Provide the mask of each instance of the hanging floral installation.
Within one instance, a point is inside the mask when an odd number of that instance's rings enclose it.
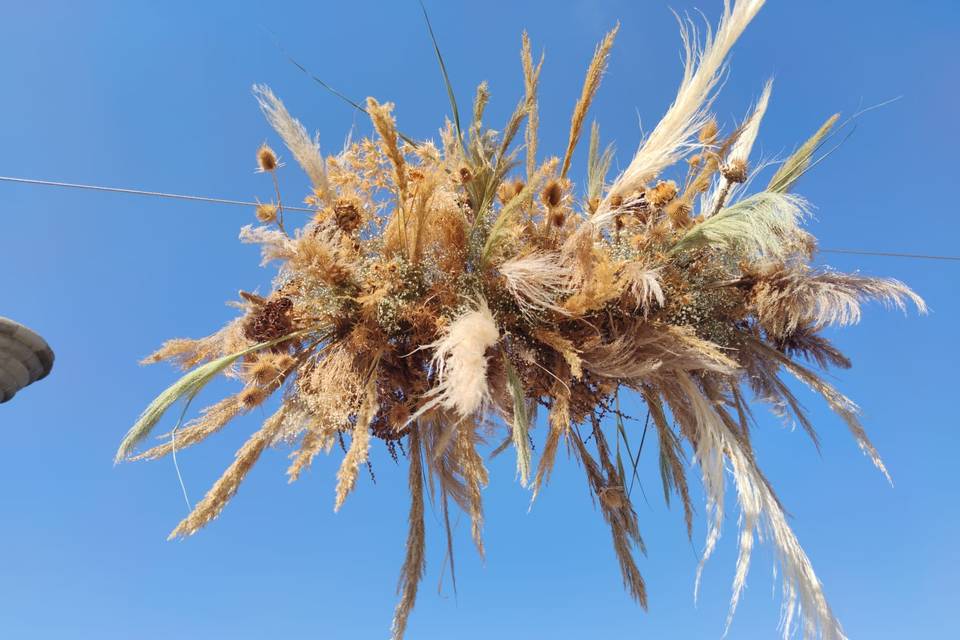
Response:
[[[701,37],[690,20],[680,20],[686,61],[677,97],[621,174],[607,180],[613,149],[601,145],[598,125],[590,127],[585,185],[574,186],[568,174],[618,28],[599,43],[575,105],[563,157],[542,158],[538,152],[538,85],[543,59],[536,60],[526,33],[520,50],[525,91],[510,119],[496,131],[485,126],[488,85],[479,85],[465,129],[450,91],[453,118],[440,129],[439,142],[415,141],[399,133],[390,105],[368,97],[364,108],[376,133],[329,157],[267,86],[253,88],[267,119],[313,184],[305,202],[316,214],[295,230],[279,198],[255,209],[259,226],[243,227],[240,239],[261,245],[264,263],[279,265],[270,294],[240,292],[239,317],[208,338],[171,340],[145,361],[171,361],[189,372],[150,404],[122,441],[116,460],[159,458],[198,443],[276,395],[280,405],[238,451],[235,460],[170,537],[190,536],[218,516],[267,447],[291,446],[290,481],[298,479],[321,451],[345,450],[336,479],[335,511],[353,490],[378,441],[409,468],[409,529],[393,626],[394,637],[402,639],[426,563],[424,501],[452,502],[470,517],[475,547],[483,555],[483,489],[488,481],[484,445],[515,453],[517,478],[536,497],[548,482],[561,446],[575,459],[609,529],[626,590],[645,608],[647,591],[634,557],[644,544],[627,489],[636,466],[626,425],[619,410],[620,391],[634,392],[645,405],[656,438],[665,498],[677,497],[690,536],[694,525],[688,470],[699,473],[706,497],[706,539],[698,573],[719,542],[731,481],[739,508],[739,550],[729,616],[741,597],[755,540],[765,538],[774,547],[782,589],[783,636],[844,638],[820,584],[750,446],[751,399],[801,426],[816,444],[817,435],[785,379],[792,376],[816,392],[844,420],[861,449],[884,475],[887,471],[858,419],[857,407],[813,370],[850,366],[849,360],[820,333],[826,326],[855,324],[866,299],[901,308],[910,300],[923,312],[924,302],[902,283],[814,267],[816,241],[802,226],[810,207],[793,186],[814,163],[838,118],[831,118],[776,169],[765,188],[759,188],[751,152],[772,92],[770,82],[739,126],[724,134],[710,112],[730,48],[763,4],[763,0],[724,3],[720,24]],[[238,380],[240,391],[211,405],[152,449],[136,452],[170,407],[193,397],[219,373]],[[257,150],[258,169],[274,178],[282,165],[270,146]],[[547,414],[542,434],[534,429],[538,409]]]

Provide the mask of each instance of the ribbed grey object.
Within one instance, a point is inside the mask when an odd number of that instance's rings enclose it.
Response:
[[[54,359],[54,354],[44,339],[34,332],[20,324],[4,317],[0,317],[0,403],[8,401],[21,389],[47,376],[51,370]]]

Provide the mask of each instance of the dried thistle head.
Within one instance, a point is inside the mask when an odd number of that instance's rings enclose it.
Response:
[[[258,149],[256,155],[257,163],[259,172],[273,172],[278,168],[279,164],[278,157],[271,147],[264,142]]]
[[[678,192],[676,183],[672,180],[667,180],[663,181],[659,181],[653,188],[646,191],[646,198],[653,207],[658,208],[665,206],[677,196]]]
[[[722,166],[720,170],[723,177],[732,183],[742,183],[746,181],[747,177],[747,161],[741,158],[735,158],[730,162]]]
[[[261,203],[256,207],[255,214],[258,221],[264,224],[268,224],[273,222],[277,219],[278,209],[276,205],[269,203]]]
[[[361,222],[361,216],[358,201],[354,198],[339,198],[334,205],[334,217],[337,227],[345,233],[350,234],[354,232],[359,226]]]
[[[553,179],[548,181],[541,193],[541,200],[548,209],[552,209],[560,205],[563,195],[563,188],[559,179]]]
[[[498,189],[497,194],[501,204],[505,205],[522,191],[524,187],[524,181],[517,179],[516,180],[503,182]]]

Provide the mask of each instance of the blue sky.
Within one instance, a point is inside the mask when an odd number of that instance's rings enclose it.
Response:
[[[0,637],[23,639],[386,638],[406,531],[406,475],[380,450],[375,455],[376,486],[366,477],[339,515],[331,513],[337,458],[320,460],[299,484],[286,485],[284,451],[270,451],[219,520],[187,542],[164,542],[185,509],[170,461],[112,466],[115,445],[139,412],[176,374],[164,366],[141,368],[136,361],[170,336],[206,336],[234,313],[223,304],[241,289],[266,288],[272,273],[259,268],[256,248],[239,244],[236,232],[253,217],[246,209],[0,184],[0,314],[21,320],[46,336],[58,354],[53,374],[0,408]],[[337,150],[352,126],[366,134],[368,122],[308,81],[277,52],[271,32],[301,61],[350,96],[394,100],[400,128],[414,137],[433,137],[449,108],[416,2],[387,2],[76,3],[39,0],[5,5],[0,26],[0,174],[253,199],[270,197],[270,182],[253,172],[255,148],[272,137],[249,91],[254,82],[267,82],[308,126],[319,130],[325,151]],[[867,425],[897,484],[891,489],[858,451],[842,424],[813,396],[801,394],[823,437],[821,456],[804,436],[760,412],[755,446],[846,630],[853,639],[954,636],[960,527],[953,472],[960,439],[955,402],[960,264],[830,255],[834,267],[902,278],[926,298],[933,312],[925,318],[870,307],[861,326],[831,333],[856,365],[832,378],[863,407]],[[773,96],[756,151],[781,157],[831,114],[901,96],[899,101],[862,118],[854,136],[797,188],[818,207],[811,227],[823,246],[957,255],[960,226],[955,205],[960,11],[952,0],[899,3],[770,0],[733,52],[733,67],[715,110],[728,128],[742,117],[768,77],[775,76]],[[707,566],[699,605],[692,600],[693,577],[705,527],[698,518],[692,542],[685,538],[681,513],[663,505],[654,455],[643,454],[638,514],[650,555],[639,562],[651,595],[647,614],[625,596],[603,519],[592,508],[579,468],[565,458],[531,513],[508,458],[493,460],[487,493],[486,564],[475,558],[464,522],[457,528],[458,594],[437,587],[443,555],[437,514],[428,514],[428,566],[408,638],[720,638],[735,560],[735,516],[729,516],[720,550]],[[677,28],[665,1],[428,3],[459,99],[466,103],[479,80],[491,82],[490,122],[504,120],[520,94],[519,35],[524,27],[547,56],[541,82],[541,149],[561,153],[573,104],[595,43],[618,18],[623,26],[593,112],[625,167],[643,126],[652,127],[671,99],[680,75]],[[778,606],[772,591],[770,552],[760,548],[730,638],[774,638]],[[179,458],[192,497],[202,495],[261,417],[253,415]],[[305,192],[306,180],[291,166],[280,177],[288,199]],[[699,7],[715,21],[721,0],[672,1],[677,11]]]

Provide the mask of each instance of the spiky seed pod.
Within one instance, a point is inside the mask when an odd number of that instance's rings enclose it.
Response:
[[[721,167],[721,173],[730,183],[742,183],[746,181],[747,177],[747,161],[741,158],[738,158]]]
[[[258,148],[256,156],[259,172],[270,172],[274,171],[278,168],[279,164],[277,156],[271,147],[264,143]]]
[[[692,223],[691,217],[692,211],[692,207],[690,203],[683,199],[675,199],[666,206],[665,211],[670,220],[679,228],[688,228]]]
[[[280,338],[292,332],[293,326],[291,315],[293,304],[291,299],[287,297],[280,297],[269,300],[249,316],[244,324],[244,336],[254,342],[266,342]]]
[[[560,228],[564,226],[566,218],[566,215],[564,211],[559,209],[555,209],[550,212],[550,219],[551,225],[557,228]]]
[[[615,209],[620,207],[623,205],[624,199],[621,194],[615,194],[610,196],[610,203],[611,207]]]
[[[672,180],[660,181],[651,189],[646,192],[647,199],[652,206],[656,208],[660,208],[666,205],[676,197],[678,192],[676,183]]]
[[[250,409],[262,404],[271,393],[271,389],[253,385],[249,385],[239,395],[239,401],[245,409]]]
[[[473,180],[473,174],[469,168],[464,166],[459,169],[459,179],[461,184],[467,184]]]
[[[719,130],[717,122],[715,118],[710,118],[703,126],[698,134],[698,139],[702,145],[711,145],[715,143]]]
[[[522,191],[525,185],[523,181],[519,180],[515,180],[510,182],[503,182],[498,189],[497,194],[501,204],[505,205]]]
[[[264,224],[269,224],[275,221],[277,218],[278,209],[276,205],[267,203],[263,203],[256,206],[255,214],[258,221]]]
[[[600,201],[599,197],[592,197],[587,202],[587,210],[591,215],[596,212],[599,205]]]
[[[552,209],[560,205],[563,194],[563,190],[559,180],[554,179],[549,181],[544,188],[541,194],[541,200],[548,209]]]
[[[359,210],[355,202],[341,197],[334,206],[335,221],[338,228],[345,233],[349,234],[356,230],[360,224],[361,218]]]
[[[287,353],[263,352],[254,356],[253,360],[246,365],[244,372],[249,380],[263,387],[277,383],[282,375],[288,371],[295,363],[295,359]]]

